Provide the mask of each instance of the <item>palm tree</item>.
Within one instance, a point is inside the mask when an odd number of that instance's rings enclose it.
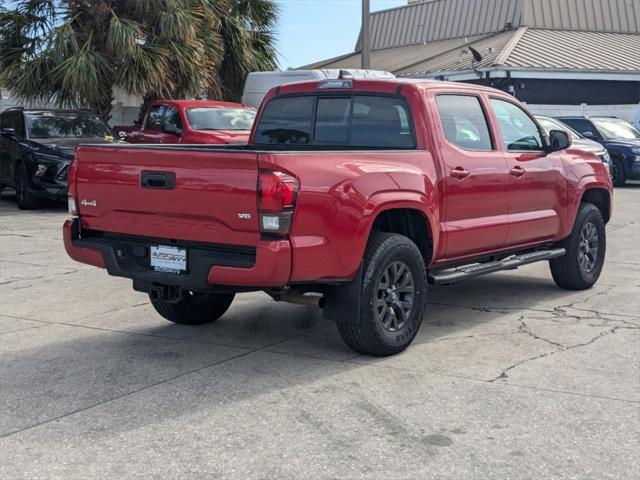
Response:
[[[7,86],[20,100],[52,102],[58,106],[90,108],[105,119],[109,117],[114,88],[119,87],[128,93],[142,96],[147,101],[159,98],[196,96],[206,93],[212,98],[239,99],[244,78],[251,70],[275,68],[274,30],[277,19],[277,9],[272,0],[20,0],[10,8],[0,9],[0,84]]]

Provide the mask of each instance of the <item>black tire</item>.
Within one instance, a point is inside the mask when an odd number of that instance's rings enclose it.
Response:
[[[421,324],[426,306],[426,269],[423,257],[415,244],[407,237],[397,234],[373,232],[364,255],[363,276],[359,323],[337,322],[338,330],[344,342],[355,351],[363,354],[375,356],[387,356],[399,353],[408,347],[415,337]],[[405,268],[397,277],[393,275],[390,268],[397,272],[399,268]],[[388,285],[393,288],[382,290],[381,285]],[[408,303],[413,303],[406,313],[404,309]],[[413,293],[406,293],[411,289],[409,281],[413,286]],[[410,276],[403,272],[410,272]]]
[[[590,288],[595,284],[599,277],[603,266],[606,250],[606,241],[605,224],[601,214],[597,207],[588,203],[582,203],[578,211],[573,229],[569,237],[558,244],[559,247],[565,248],[566,254],[550,261],[550,267],[553,278],[557,285],[563,288],[573,290],[582,290]]]
[[[27,173],[26,168],[22,162],[20,162],[16,165],[15,180],[16,202],[19,209],[26,210],[36,209],[41,206],[41,202],[37,197],[33,196],[28,187]]]
[[[150,297],[151,303],[158,313],[166,319],[177,324],[190,325],[197,325],[211,323],[220,318],[228,309],[233,301],[235,294],[215,294],[199,293],[195,292],[191,293],[187,292],[182,300],[176,303],[171,303],[154,299]]]
[[[626,181],[626,176],[623,164],[621,160],[617,158],[612,158],[611,169],[610,175],[611,173],[612,182],[615,187],[620,187],[625,185]]]

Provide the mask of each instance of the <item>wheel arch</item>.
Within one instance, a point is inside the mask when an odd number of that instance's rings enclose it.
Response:
[[[428,204],[424,196],[415,192],[396,192],[389,198],[385,198],[383,202],[377,203],[367,216],[366,235],[367,243],[373,231],[402,234],[411,239],[419,248],[427,265],[431,262],[433,255],[437,250],[438,238],[435,234],[434,213],[429,211]]]
[[[583,191],[580,200],[580,204],[585,203],[593,204],[600,212],[606,225],[610,219],[611,215],[611,195],[608,189],[598,186],[592,186],[594,187],[587,188]]]

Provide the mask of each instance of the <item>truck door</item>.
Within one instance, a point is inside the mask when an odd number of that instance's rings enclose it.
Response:
[[[442,160],[444,192],[442,210],[443,230],[446,236],[445,258],[452,259],[500,249],[504,245],[508,231],[508,200],[509,178],[507,163],[503,153],[496,148],[495,138],[491,133],[487,115],[479,94],[436,93],[433,99],[440,121],[436,122],[436,133]]]
[[[163,116],[166,108],[166,105],[152,105],[150,108],[145,118],[142,129],[138,133],[138,138],[137,136],[138,143],[161,143],[161,137],[162,133],[161,128]]]
[[[517,246],[535,242],[554,239],[561,227],[562,200],[566,185],[563,171],[562,158],[563,152],[545,153],[540,128],[526,111],[516,104],[507,99],[491,97],[490,102],[492,112],[499,128],[498,137],[508,163],[509,173],[509,231],[506,242],[507,246]]]
[[[167,106],[164,114],[163,125],[172,125],[176,127],[176,133],[174,134],[161,131],[160,136],[161,143],[166,143],[170,144],[181,143],[183,125],[178,108],[172,105]]]

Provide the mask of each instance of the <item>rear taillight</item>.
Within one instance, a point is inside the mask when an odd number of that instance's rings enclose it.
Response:
[[[259,174],[259,198],[260,228],[263,233],[282,234],[287,234],[289,231],[297,197],[299,186],[298,180],[294,177],[282,172],[267,170],[261,170]]]
[[[77,203],[77,189],[76,187],[77,161],[75,158],[71,163],[69,167],[68,176],[68,209],[70,214],[74,216],[78,216]]]

